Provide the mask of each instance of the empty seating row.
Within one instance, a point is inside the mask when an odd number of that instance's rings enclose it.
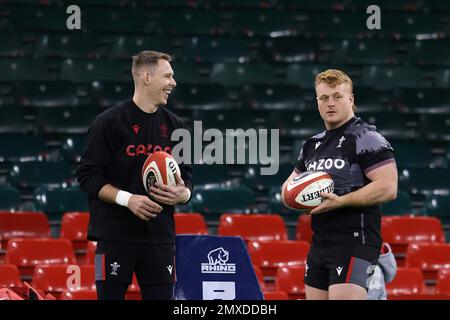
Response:
[[[95,281],[95,274],[94,265],[55,264],[38,264],[34,270],[30,282],[34,288],[48,294],[48,293],[61,300],[97,300]],[[22,287],[23,285],[19,270],[14,264],[0,264],[0,287]],[[134,300],[140,297],[140,291],[137,280],[134,274],[132,281],[127,291],[126,298],[129,300]]]
[[[314,77],[321,71],[329,68],[329,64],[279,64],[257,63],[213,63],[178,62],[173,64],[176,79],[179,84],[186,84],[213,83],[236,88],[246,84],[277,84],[296,85],[304,89],[314,89]],[[110,60],[66,59],[62,61],[53,59],[48,60],[40,59],[7,59],[0,59],[0,67],[7,72],[0,75],[0,81],[4,82],[23,81],[55,81],[60,80],[83,84],[88,84],[96,81],[105,82],[112,81],[131,82],[130,61]],[[377,89],[410,88],[448,88],[449,81],[448,76],[450,69],[426,67],[378,66],[374,65],[366,66],[350,66],[342,64],[335,66],[346,71],[357,86],[370,87]]]
[[[245,2],[241,2],[237,0],[194,0],[190,1],[180,0],[173,0],[169,2],[162,0],[154,0],[150,2],[111,0],[81,0],[77,3],[90,8],[103,7],[120,8],[124,7],[143,8],[207,8],[219,8],[217,9],[236,8],[273,9],[277,8],[294,10],[315,11],[334,11],[364,9],[373,2],[366,0],[353,0],[349,1],[339,0],[319,0],[312,2],[299,2],[295,0],[249,0]],[[429,0],[425,1],[415,0],[392,0],[382,6],[386,11],[405,12],[419,12],[425,9],[443,11],[450,11],[450,6],[437,0]],[[13,4],[17,6],[38,5],[32,0],[4,0],[4,4]],[[50,0],[47,4],[56,5],[61,2],[58,0]]]
[[[63,171],[67,172],[75,168],[74,163],[78,162],[84,150],[85,144],[85,134],[63,136],[58,139],[45,139],[43,134],[39,133],[34,134],[2,133],[0,137],[0,163],[42,162],[67,162],[68,164],[56,164],[56,166],[64,167]],[[445,154],[445,143],[436,143],[436,147],[431,143],[393,140],[391,144],[394,149],[397,166],[401,168],[446,168],[450,160],[450,153]],[[305,139],[297,139],[293,141],[287,137],[279,142],[286,145],[280,146],[279,162],[283,164],[288,163],[295,164],[297,159],[299,151]],[[218,115],[212,116],[204,115],[202,123],[202,129],[215,128],[222,130],[238,128],[236,122],[232,128],[229,118],[223,119],[221,115],[227,112],[218,112]],[[257,154],[257,150],[251,150],[246,142],[243,149],[237,142],[234,146],[233,162],[238,164],[239,152],[245,151],[245,158],[248,164],[250,160],[261,161]],[[253,122],[254,126],[275,126],[276,124],[270,116],[266,119],[255,113],[254,121],[246,117],[244,112],[242,122],[244,129],[249,128],[249,123]],[[31,172],[37,174],[42,170],[38,168],[44,166],[46,163],[40,163],[32,166],[37,168],[35,171],[27,170],[25,163],[24,168],[17,167],[18,171],[11,166],[4,168],[9,170],[13,181],[20,179],[21,169],[25,171],[23,175],[27,175]],[[201,166],[196,165],[195,169],[203,176],[203,171],[219,170],[218,166],[205,165]],[[375,122],[381,131],[385,131],[382,117]],[[216,172],[226,176],[228,169],[223,172]],[[320,125],[313,130],[317,132],[321,130]],[[207,160],[207,153],[203,155],[203,161]],[[224,152],[226,152],[226,144],[224,144]],[[288,146],[290,150],[282,149]],[[276,127],[283,131],[283,127]],[[201,180],[198,184],[204,184]],[[296,116],[296,112],[291,114]],[[207,147],[204,142],[203,147]],[[70,169],[68,163],[72,165]]]
[[[6,45],[0,49],[0,58],[36,57],[41,58],[49,58],[130,59],[135,53],[148,48],[155,48],[161,51],[170,53],[179,62],[222,62],[231,63],[254,62],[329,63],[352,65],[400,65],[411,64],[431,66],[450,66],[449,58],[439,54],[441,50],[448,50],[449,44],[436,39],[427,41],[398,39],[354,39],[350,38],[335,40],[316,38],[292,37],[260,38],[240,36],[218,36],[204,35],[182,36],[178,35],[172,36],[115,35],[83,34],[73,34],[31,33],[0,33],[0,38]]]
[[[93,265],[72,266],[65,264],[61,265],[41,265],[36,268],[32,279],[32,283],[36,289],[53,295],[60,299],[91,299],[95,301],[96,297]],[[412,299],[424,296],[430,299],[450,299],[450,274],[449,269],[444,269],[439,272],[434,292],[427,291],[422,274],[418,268],[398,268],[395,278],[387,286],[388,299]],[[285,266],[277,269],[273,291],[268,291],[261,270],[258,266],[254,266],[260,286],[264,293],[266,299],[281,296],[281,300],[294,299],[305,299],[305,287],[303,279],[305,272],[305,266]],[[16,265],[0,265],[0,286],[15,286],[20,287],[22,283]],[[136,295],[139,291],[135,276],[128,290],[128,298],[132,294]],[[71,282],[70,276],[76,271],[80,276],[78,282]]]
[[[442,299],[446,300],[450,300],[450,273],[449,269],[441,269],[439,273],[435,290],[431,291],[427,290],[422,273],[418,268],[407,268],[401,267],[397,269],[396,275],[392,282],[386,284],[386,289],[389,300],[429,299],[434,300]],[[280,296],[280,300],[295,299],[305,299],[305,286],[304,282],[305,266],[287,266],[278,268],[275,280],[274,291],[265,291],[265,294],[273,292],[275,297]],[[259,267],[254,266],[262,290],[267,290]],[[266,298],[272,298],[271,293]],[[285,293],[284,297],[280,292]]]
[[[208,220],[216,218],[224,212],[244,213],[259,212],[267,212],[283,214],[285,218],[290,217],[296,218],[298,214],[282,205],[280,187],[293,168],[286,166],[286,172],[273,176],[257,176],[239,179],[226,174],[225,167],[221,167],[225,173],[217,175],[218,171],[202,166],[205,170],[194,170],[198,182],[191,202],[178,208],[179,212],[202,212]],[[444,225],[450,223],[450,212],[447,207],[450,202],[450,196],[446,194],[448,187],[445,183],[446,170],[428,170],[418,173],[417,177],[412,174],[408,177],[416,182],[412,191],[417,190],[426,195],[423,208],[413,210],[411,194],[400,189],[397,199],[382,205],[381,210],[384,215],[397,215],[420,214],[438,217]],[[50,180],[57,172],[53,171],[48,177],[44,175],[45,180],[40,181],[41,185],[31,186],[38,187],[34,191],[32,206],[34,210],[40,210],[46,213],[50,218],[58,220],[65,211],[88,211],[87,195],[75,186],[64,187],[65,181],[56,179]],[[24,207],[19,190],[12,186],[2,186],[0,190],[0,210],[31,210]],[[267,202],[259,203],[256,196],[261,192],[267,196]],[[232,187],[237,185],[237,181],[247,184],[247,187]],[[44,185],[48,183],[53,183],[63,187]],[[442,194],[434,194],[433,190],[441,190]],[[433,177],[437,177],[442,184],[436,183]],[[202,171],[205,175],[202,179]],[[226,198],[230,201],[222,201]]]
[[[185,110],[180,112],[173,110],[185,117],[188,128],[193,129],[196,121],[201,121],[202,130],[213,128],[220,130],[225,134],[225,129],[235,130],[239,129],[246,130],[251,129],[256,131],[260,129],[278,129],[278,133],[282,142],[291,139],[305,139],[324,130],[323,123],[317,111],[307,110],[275,110],[267,111],[245,108],[232,111],[225,109],[214,111],[200,110],[193,112]],[[35,120],[27,120],[28,114],[23,108],[9,106],[1,109],[8,117],[0,119],[0,134],[35,136],[34,140],[39,144],[39,135],[43,134],[60,140],[75,136],[85,136],[94,118],[100,111],[88,108],[38,108]],[[431,114],[416,116],[412,121],[409,115],[393,113],[378,113],[356,114],[369,123],[375,125],[380,133],[391,141],[415,141],[443,143],[450,141],[449,128],[450,114]],[[240,114],[240,118],[232,117],[236,113]]]
[[[410,267],[417,267],[424,271],[428,280],[429,273],[431,278],[438,268],[445,267],[445,259],[450,256],[445,253],[449,246],[445,241],[441,225],[438,219],[429,217],[412,217],[392,216],[382,218],[382,232],[383,240],[391,245],[398,261],[406,256],[405,264]],[[278,242],[289,242],[284,221],[279,215],[257,215],[223,214],[220,220],[218,234],[226,236],[240,236],[248,243],[250,251],[259,252],[261,246],[259,242],[267,240]],[[38,237],[42,239],[49,238],[49,228],[47,220],[43,213],[0,213],[1,225],[2,248],[6,248],[7,241],[12,238],[33,238]],[[88,213],[68,213],[63,217],[61,232],[61,238],[70,240],[69,245],[71,250],[88,250],[86,237],[87,231]],[[176,233],[208,234],[208,230],[202,215],[198,214],[175,214]],[[310,217],[302,215],[298,218],[297,227],[297,239],[306,243],[311,242],[311,234]],[[88,255],[87,259],[93,260],[93,257]],[[67,247],[67,243],[61,246]]]
[[[63,213],[67,211],[88,211],[88,196],[77,187],[64,187],[64,185],[61,181],[60,187],[39,187],[34,190],[32,206],[33,210],[45,212],[51,220],[60,220]],[[0,187],[0,210],[12,211],[23,210],[23,203],[20,198],[20,193],[15,187]]]
[[[176,88],[171,95],[169,107],[183,113],[196,110],[227,110],[233,108],[239,108],[257,111],[285,110],[302,111],[316,111],[317,104],[315,94],[312,87],[314,74],[311,74],[311,88],[301,86],[301,82],[289,84],[280,83],[264,84],[245,84],[239,88],[230,88],[218,83],[184,83]],[[90,110],[100,111],[104,108],[116,105],[132,96],[132,84],[128,82],[118,82],[111,79],[107,81],[95,81],[91,83],[78,84],[67,81],[42,81],[8,82],[0,83],[0,107],[17,106],[29,109],[33,107],[37,112],[37,118],[41,117],[39,109],[52,108],[65,108],[80,107],[83,112]],[[381,113],[389,111],[405,114],[450,113],[449,101],[445,89],[435,88],[398,88],[394,86],[383,89],[378,89],[358,85],[355,89],[356,104],[358,113]],[[186,118],[194,118],[205,114],[189,113]],[[267,115],[263,112],[259,112],[259,117]],[[178,81],[178,72],[174,76]]]
[[[245,241],[258,240],[287,240],[287,233],[284,221],[279,215],[267,214],[244,215],[236,214],[225,214],[221,216],[218,235],[229,236],[241,236]],[[5,250],[10,239],[19,238],[50,238],[50,226],[46,215],[41,212],[18,212],[14,213],[0,212],[0,234],[1,238],[0,249]],[[75,253],[79,252],[85,253],[87,249],[87,233],[89,218],[89,212],[67,212],[62,216],[60,237],[71,241]],[[175,218],[176,234],[187,234],[208,235],[209,231],[203,215],[196,213],[175,213]],[[310,216],[303,215],[298,217],[298,224],[296,236],[300,240],[311,241]]]
[[[118,8],[150,8],[154,9],[159,8],[192,8],[243,9],[282,9],[309,11],[342,11],[365,10],[372,2],[369,0],[353,0],[349,1],[339,0],[319,0],[312,2],[300,2],[296,0],[250,0],[243,2],[236,0],[194,0],[190,1],[180,0],[173,0],[169,2],[163,0],[143,1],[103,0],[79,0],[78,3],[84,7],[93,8],[101,7]],[[382,6],[387,11],[401,12],[442,11],[450,11],[450,5],[437,0],[429,0],[425,1],[415,0],[392,0]],[[13,4],[17,6],[37,5],[35,1],[31,0],[4,0],[4,4]],[[61,2],[58,0],[49,0],[46,4],[56,5]]]
[[[307,37],[338,38],[350,38],[365,37],[402,38],[413,39],[421,35],[435,34],[442,38],[447,34],[445,22],[445,15],[440,13],[393,12],[383,12],[384,24],[382,30],[369,30],[366,26],[367,14],[366,7],[355,12],[343,11],[333,11],[329,12],[313,11],[307,12],[303,11],[255,9],[251,10],[243,9],[226,10],[208,9],[181,9],[173,8],[162,10],[151,8],[105,8],[83,8],[83,29],[88,32],[173,35],[201,35],[215,34],[255,36],[292,36],[299,35]],[[6,6],[2,11],[5,20],[3,29],[18,31],[30,31],[30,30],[67,32],[65,21],[69,18],[64,7],[52,6],[42,6],[22,8]]]

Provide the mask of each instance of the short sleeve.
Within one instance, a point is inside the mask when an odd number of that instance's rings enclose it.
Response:
[[[373,170],[390,163],[395,163],[394,151],[389,142],[380,134],[374,130],[369,130],[358,135],[356,139],[356,154],[360,165],[365,174],[366,174]]]

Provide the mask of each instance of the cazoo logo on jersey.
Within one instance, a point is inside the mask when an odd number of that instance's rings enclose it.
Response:
[[[345,165],[345,161],[341,159],[335,159],[329,158],[327,159],[319,159],[309,162],[306,167],[308,171],[317,171],[321,170],[330,169],[333,167],[337,169],[342,169]]]
[[[215,273],[232,274],[236,273],[236,267],[234,263],[227,263],[229,259],[229,251],[227,251],[222,247],[220,247],[210,251],[207,256],[208,260],[208,263],[201,263],[201,273]]]

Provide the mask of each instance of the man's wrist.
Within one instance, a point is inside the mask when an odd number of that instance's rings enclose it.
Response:
[[[351,207],[356,206],[355,200],[354,197],[353,192],[347,194],[340,196],[339,196],[341,204],[341,207]]]
[[[181,204],[184,204],[188,202],[191,196],[191,190],[189,188],[185,187],[186,189],[187,196],[186,199],[181,202]]]
[[[116,204],[126,207],[128,207],[129,199],[131,198],[132,194],[126,191],[120,190],[119,191],[116,196],[115,203],[116,201]]]

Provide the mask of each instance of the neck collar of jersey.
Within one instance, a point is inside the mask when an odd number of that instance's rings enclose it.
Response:
[[[340,131],[344,130],[352,123],[357,119],[354,115],[352,118],[347,121],[347,122],[340,126],[340,127],[329,130],[326,130],[326,133],[329,134],[334,134],[336,132],[342,132]]]
[[[159,109],[158,105],[153,112],[146,112],[139,107],[134,101],[133,99],[129,99],[131,100],[131,104],[135,106],[139,111],[140,112],[143,114],[148,115],[153,115],[157,113]]]

